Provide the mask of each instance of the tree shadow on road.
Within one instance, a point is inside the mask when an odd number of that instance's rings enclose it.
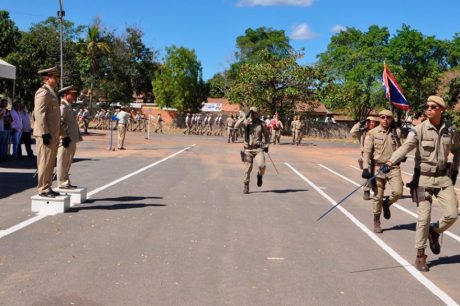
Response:
[[[80,211],[81,210],[112,210],[133,209],[139,208],[154,207],[164,207],[167,205],[163,204],[153,204],[137,203],[133,203],[131,204],[111,204],[107,205],[85,206],[75,206],[66,211],[66,213],[75,213]]]
[[[32,173],[16,173],[10,172],[8,173],[0,172],[0,199],[9,197],[10,196],[19,193],[23,191],[37,186],[37,178],[34,178]]]
[[[282,194],[287,193],[299,192],[310,191],[307,189],[281,189],[277,190],[272,190],[254,191],[249,193],[278,193]]]
[[[402,268],[406,267],[402,265],[395,265],[397,266],[380,267],[368,269],[358,270],[354,271],[350,271],[350,273],[355,273],[370,272],[382,270],[386,270],[393,269]],[[411,266],[412,265],[408,265],[406,266]]]
[[[416,229],[416,224],[415,222],[413,223],[404,224],[394,225],[394,226],[390,228],[382,229],[383,232],[387,231],[396,230],[406,230],[415,231]]]
[[[444,256],[439,258],[435,260],[430,261],[429,264],[430,267],[439,265],[454,264],[460,264],[460,255],[455,255],[453,256]]]
[[[85,201],[85,205],[87,203],[91,203],[103,201],[119,202],[123,202],[136,201],[148,199],[163,199],[163,197],[154,197],[134,196],[122,196],[120,197],[107,198],[93,199],[88,199]]]

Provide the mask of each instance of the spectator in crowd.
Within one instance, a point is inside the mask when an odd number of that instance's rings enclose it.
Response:
[[[11,134],[12,152],[12,156],[14,159],[18,159],[18,149],[20,145],[21,136],[23,127],[22,122],[22,118],[20,114],[20,103],[16,101],[15,101],[12,108],[11,113],[12,122],[11,123]]]
[[[6,160],[9,140],[10,132],[10,123],[11,119],[9,111],[7,108],[8,104],[8,99],[4,98],[0,100],[0,161],[2,161]]]
[[[31,146],[32,141],[31,138],[31,122],[29,113],[27,108],[24,104],[20,104],[20,113],[22,121],[23,128],[21,138],[20,144],[18,150],[18,156],[21,157],[23,156],[21,146],[22,143],[24,143],[28,158],[29,157],[34,157],[34,155]]]
[[[91,115],[88,109],[85,109],[82,114],[82,118],[84,126],[84,134],[89,134],[88,131],[89,124],[91,116]]]
[[[126,132],[126,131],[130,116],[130,113],[126,112],[124,108],[121,108],[121,109],[116,116],[117,117],[118,125],[118,150],[125,150],[124,143]]]

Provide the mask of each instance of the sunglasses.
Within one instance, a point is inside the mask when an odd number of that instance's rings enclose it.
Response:
[[[379,119],[385,119],[390,120],[388,119],[393,119],[393,117],[384,115],[383,115],[379,117],[381,118]]]
[[[425,107],[426,110],[431,109],[435,110],[439,108],[439,105],[435,104],[426,104]]]

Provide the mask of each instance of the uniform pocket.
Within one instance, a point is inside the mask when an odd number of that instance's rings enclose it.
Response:
[[[431,155],[435,148],[435,146],[434,141],[422,141],[422,148],[421,152],[420,152],[423,157],[427,157]]]
[[[450,152],[452,146],[452,142],[451,137],[442,137],[442,142],[441,140],[444,150],[444,152]]]

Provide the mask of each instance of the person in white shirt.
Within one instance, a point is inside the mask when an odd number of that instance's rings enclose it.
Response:
[[[126,112],[124,108],[122,108],[120,112],[116,115],[118,123],[118,147],[116,147],[120,150],[125,150],[124,144],[127,126],[130,118],[130,113]]]
[[[20,113],[22,121],[23,126],[20,144],[24,143],[28,158],[29,157],[30,158],[34,157],[33,151],[31,147],[32,140],[31,139],[31,122],[27,107],[23,104],[21,104],[20,107]],[[21,145],[19,145],[18,152],[18,156],[22,158],[22,152]]]
[[[20,103],[16,101],[14,102],[13,103],[13,107],[11,111],[12,122],[11,125],[11,134],[12,152],[12,156],[14,159],[18,159],[18,150],[20,143],[21,136],[23,127],[22,120],[22,118],[20,114]]]

